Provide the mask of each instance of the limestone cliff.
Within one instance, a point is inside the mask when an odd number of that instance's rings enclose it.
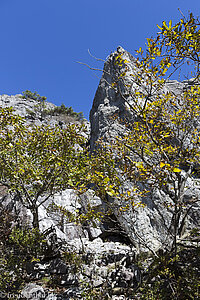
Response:
[[[95,142],[102,137],[108,141],[114,137],[124,133],[126,129],[117,119],[112,117],[116,114],[122,119],[127,117],[127,104],[132,104],[132,97],[127,92],[125,85],[132,86],[133,91],[138,88],[135,84],[132,75],[140,71],[136,65],[136,59],[121,47],[118,47],[117,51],[111,54],[105,63],[102,76],[95,96],[90,114],[91,130],[91,149],[93,150],[95,146]],[[154,251],[161,247],[169,246],[172,241],[168,231],[169,226],[173,216],[169,212],[163,205],[168,196],[162,190],[154,189],[145,200],[145,207],[136,209],[134,212],[128,211],[122,216],[117,217],[136,248],[144,248],[148,247]],[[119,66],[115,63],[115,59],[118,55],[122,55],[122,59],[128,61],[126,75],[123,79],[125,84],[120,83],[120,90],[114,89],[111,83],[118,77],[123,68]],[[200,182],[198,178],[188,179],[187,186],[187,192],[185,189],[185,198],[189,199],[196,198],[200,199]],[[200,209],[199,202],[196,202],[188,215],[185,234],[189,229],[199,226]],[[174,95],[181,95],[184,89],[189,83],[189,81],[181,82],[174,80],[168,80],[163,88],[163,92],[171,91]],[[128,112],[133,121],[135,116]],[[123,186],[129,185],[129,182],[125,182]],[[143,89],[145,87],[140,85],[139,89]],[[117,208],[114,215],[118,215]],[[120,203],[116,202],[116,208]]]

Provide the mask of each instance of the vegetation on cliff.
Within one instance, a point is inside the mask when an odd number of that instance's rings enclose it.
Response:
[[[107,195],[123,200],[123,204],[119,209],[119,213],[143,204],[135,202],[135,196],[145,197],[153,187],[165,192],[166,197],[163,202],[163,207],[168,209],[171,215],[171,222],[168,231],[174,242],[162,253],[154,253],[153,261],[145,271],[144,258],[136,261],[144,272],[144,278],[135,290],[127,291],[129,299],[199,299],[199,260],[198,229],[191,232],[190,237],[195,237],[187,244],[177,242],[183,234],[185,222],[190,210],[199,201],[198,197],[189,200],[184,197],[188,179],[199,175],[200,139],[199,121],[200,113],[200,87],[199,83],[200,71],[200,21],[191,14],[188,18],[184,17],[175,25],[163,23],[156,38],[147,39],[147,51],[139,50],[140,58],[135,62],[139,73],[129,74],[135,87],[126,84],[124,80],[129,69],[128,62],[120,54],[114,58],[119,71],[111,85],[114,90],[122,95],[127,108],[127,118],[119,121],[126,125],[126,135],[117,137],[109,143],[101,141],[94,153],[90,154],[84,134],[84,124],[67,124],[64,129],[59,126],[29,126],[25,124],[24,119],[14,114],[11,108],[0,108],[0,184],[9,192],[10,196],[32,212],[33,216],[33,230],[13,221],[15,217],[1,208],[0,225],[0,249],[1,253],[0,266],[0,289],[4,292],[17,291],[27,279],[26,262],[44,258],[49,250],[45,235],[39,232],[38,208],[57,192],[70,187],[81,194],[91,186],[96,194],[106,199]],[[183,92],[179,94],[164,91],[164,85],[171,76],[185,64],[189,65],[193,80],[188,81]],[[47,111],[45,107],[45,98],[27,90],[22,97],[39,101],[38,110],[42,119],[45,114],[53,115],[58,114],[70,115],[82,120],[82,115],[74,113],[72,109],[64,106]],[[86,215],[79,213],[77,222],[83,222],[99,216],[91,209]],[[133,186],[125,192],[121,187],[124,180],[129,180]],[[101,299],[92,289],[91,295],[84,295],[85,299]],[[125,94],[121,89],[122,85],[126,90]],[[16,253],[20,258],[16,262]],[[143,189],[138,185],[143,182]],[[131,97],[132,103],[126,100]],[[195,261],[195,267],[191,260]]]

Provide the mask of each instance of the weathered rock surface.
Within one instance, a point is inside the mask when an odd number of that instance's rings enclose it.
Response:
[[[27,99],[23,99],[21,94],[17,95],[10,95],[12,96],[6,95],[1,95],[0,98],[0,106],[4,108],[7,107],[11,107],[13,108],[15,113],[26,119],[27,123],[36,123],[36,125],[41,125],[42,123],[47,124],[51,123],[53,121],[49,119],[51,118],[47,118],[41,121],[38,114],[36,118],[32,117],[31,118],[30,112],[34,111],[36,105],[37,106],[38,105],[38,101],[31,99],[25,100]],[[52,109],[56,107],[57,106],[49,102],[45,102],[45,105],[46,109]]]
[[[122,55],[122,59],[127,60],[128,69],[124,78],[124,84],[131,86],[134,90],[139,88],[134,82],[133,76],[129,75],[140,71],[135,65],[136,60],[133,56],[122,48],[118,47],[117,51],[111,54],[105,63],[103,74],[98,87],[90,114],[91,130],[91,137],[90,141],[91,149],[93,150],[96,142],[99,138],[103,138],[109,142],[111,139],[124,133],[126,129],[116,118],[112,118],[117,114],[122,119],[127,117],[127,112],[134,121],[134,116],[129,113],[126,108],[128,103],[132,105],[133,100],[122,83],[120,87],[120,92],[116,89],[114,89],[111,83],[120,75],[120,67],[115,64],[115,59],[118,55]],[[144,208],[140,208],[133,210],[128,210],[122,215],[118,214],[118,209],[113,208],[115,215],[137,249],[146,249],[155,251],[162,247],[169,246],[172,240],[168,233],[168,229],[173,216],[161,203],[170,201],[165,193],[160,190],[153,190],[144,201],[146,205]],[[190,212],[187,219],[187,223],[185,227],[185,233],[187,236],[187,229],[199,226],[200,209],[199,202],[196,202]],[[185,196],[189,199],[200,199],[200,188],[198,179],[188,180],[186,186],[190,188],[185,192]],[[163,88],[163,92],[171,91],[174,95],[180,95],[185,87],[189,82],[179,82],[175,80],[169,80]],[[130,183],[125,181],[124,188],[128,187]],[[120,202],[116,202],[115,207],[120,206]],[[145,88],[140,85],[140,89]]]
[[[92,108],[90,112],[91,133],[90,144],[93,150],[95,146],[95,142],[102,137],[110,139],[113,136],[119,135],[120,131],[124,132],[124,127],[112,118],[117,114],[122,119],[126,117],[127,111],[127,103],[133,104],[133,100],[131,96],[127,93],[127,89],[120,82],[120,92],[113,88],[112,84],[118,77],[120,75],[121,69],[115,62],[115,58],[119,55],[122,55],[122,59],[128,61],[128,70],[126,70],[126,75],[124,78],[124,85],[131,85],[133,91],[140,88],[134,83],[134,78],[130,74],[136,74],[139,70],[136,65],[136,59],[129,53],[121,47],[118,47],[116,51],[110,55],[104,65],[103,74],[96,92],[93,102]],[[184,88],[189,82],[179,82],[175,80],[169,80],[163,88],[163,92],[170,91],[176,95],[181,94]],[[141,85],[140,89],[144,89],[145,87]]]
[[[89,190],[86,194],[82,195],[82,198],[78,198],[76,192],[72,190],[66,190],[56,194],[43,205],[39,207],[39,212],[40,230],[45,231],[53,227],[57,235],[58,239],[69,240],[80,237],[87,237],[89,232],[91,231],[91,236],[94,237],[98,236],[102,232],[98,226],[90,228],[89,224],[84,229],[64,219],[62,214],[50,212],[48,208],[53,202],[58,206],[62,205],[64,209],[68,210],[70,212],[75,214],[75,211],[82,208],[86,209],[88,202],[91,202],[94,207],[102,204],[101,200],[94,197],[93,192]],[[47,113],[43,115],[39,113],[33,114],[33,112],[37,111],[41,103],[39,101],[31,99],[24,99],[21,94],[17,95],[0,95],[0,106],[3,108],[8,107],[12,107],[15,114],[17,114],[24,118],[26,123],[30,125],[38,125],[36,126],[47,125],[54,126],[60,122],[59,114],[55,116]],[[0,203],[10,211],[15,211],[20,219],[23,220],[23,224],[31,224],[33,218],[31,212],[24,207],[18,202],[16,196],[12,199],[2,191],[1,196],[6,196],[1,198]],[[47,111],[54,109],[57,106],[49,102],[45,101],[44,108]],[[89,135],[90,127],[88,122],[84,119],[84,123],[87,130],[82,133],[87,139]],[[74,122],[78,121],[72,118],[70,119],[65,119],[66,123],[70,122]],[[82,200],[83,205],[79,204]],[[42,112],[43,107],[41,107]]]
[[[67,245],[66,251],[76,254],[79,258],[80,262],[76,264],[72,261],[64,261],[59,258],[56,258],[48,262],[32,263],[32,272],[30,272],[30,280],[40,280],[45,278],[48,279],[52,275],[56,275],[57,284],[62,288],[63,292],[58,296],[49,288],[43,288],[39,285],[33,284],[27,284],[21,294],[29,299],[52,299],[49,297],[55,297],[55,299],[86,299],[84,290],[92,287],[100,292],[102,291],[102,299],[104,299],[103,291],[105,287],[114,295],[123,295],[128,288],[134,288],[141,282],[141,274],[139,268],[134,263],[135,255],[131,248],[131,247],[123,245],[119,243],[109,242],[103,242],[99,237],[92,242],[85,238],[80,241],[80,239],[76,239]],[[116,296],[111,299],[121,299]],[[84,244],[84,250],[82,248]]]
[[[124,214],[118,214],[117,205],[113,209],[113,217],[103,223],[98,221],[85,223],[80,226],[68,220],[61,214],[49,210],[49,205],[54,203],[75,215],[80,212],[86,212],[88,204],[95,210],[105,209],[104,199],[97,198],[91,189],[84,194],[78,197],[75,191],[69,189],[56,194],[39,208],[39,218],[41,231],[50,233],[48,237],[51,248],[51,255],[40,261],[27,264],[27,271],[30,281],[24,288],[21,295],[27,299],[44,299],[48,300],[65,299],[86,299],[85,291],[89,293],[92,288],[102,292],[102,299],[129,299],[124,296],[128,289],[133,289],[141,282],[141,273],[135,262],[135,255],[142,250],[155,252],[161,247],[167,246],[171,241],[167,231],[171,221],[171,214],[160,204],[164,201],[168,201],[166,194],[159,190],[153,190],[145,200],[146,207],[128,211]],[[109,139],[124,132],[125,128],[116,121],[113,121],[113,117],[116,113],[123,118],[127,113],[126,104],[121,94],[116,92],[110,85],[119,70],[114,63],[114,58],[120,53],[130,62],[129,69],[125,81],[130,82],[130,74],[136,72],[135,58],[120,47],[117,51],[110,55],[104,66],[104,73],[97,90],[90,115],[91,129],[90,143],[93,150],[95,146],[95,142],[101,137]],[[22,99],[20,95],[12,96],[2,95],[0,99],[0,105],[4,107],[12,106],[16,113],[24,117],[28,123],[55,125],[58,120],[50,117],[42,119],[32,118],[28,112],[33,110],[38,102],[30,99],[29,101]],[[21,219],[26,223],[31,224],[32,216],[30,212],[15,201],[4,195],[1,199],[0,203],[10,211],[17,210]],[[185,199],[200,198],[200,183],[198,179],[188,179]],[[187,218],[187,229],[199,226],[200,209],[198,203],[195,203]],[[186,84],[175,81],[169,81],[164,88],[176,94],[180,94]],[[43,282],[49,282],[52,286],[51,279],[55,274],[56,284],[62,290],[58,293]],[[73,258],[80,260],[79,265],[75,265],[74,260],[60,258],[63,252],[73,254]],[[55,108],[53,104],[46,102],[47,109]],[[111,298],[108,294],[103,294],[105,289],[110,292]],[[128,187],[130,183],[125,181],[124,188]],[[123,96],[126,96],[126,91],[122,88]],[[126,98],[127,102],[132,99]],[[124,238],[122,242],[121,235]]]
[[[4,108],[7,107],[12,107],[14,110],[14,112],[24,118],[25,118],[26,123],[30,125],[34,124],[38,126],[45,125],[49,125],[54,126],[58,124],[61,126],[66,123],[73,123],[80,122],[75,118],[67,115],[63,115],[58,113],[53,114],[44,113],[54,109],[57,107],[56,105],[47,101],[43,103],[39,101],[30,98],[26,99],[20,94],[16,95],[0,95],[0,106]],[[85,118],[83,121],[86,128],[87,128],[87,132],[82,134],[88,137],[90,130],[90,124]]]
[[[134,263],[134,248],[117,242],[103,242],[99,236],[103,236],[106,226],[98,221],[87,222],[81,226],[74,223],[63,217],[62,213],[54,212],[49,209],[52,203],[62,207],[67,211],[75,215],[80,212],[87,212],[88,205],[96,211],[101,210],[105,206],[100,198],[95,196],[94,192],[90,190],[78,197],[75,191],[69,189],[56,194],[45,203],[39,207],[39,218],[40,230],[46,234],[50,251],[38,262],[28,262],[26,265],[26,270],[29,281],[20,294],[14,296],[29,299],[46,299],[50,300],[63,299],[85,299],[84,291],[90,292],[90,288],[94,288],[100,291],[107,287],[112,291],[113,299],[119,299],[127,288],[134,288],[140,281],[140,272],[138,268]],[[28,112],[33,111],[38,102],[34,100],[26,100],[21,98],[20,95],[12,96],[4,95],[0,97],[0,105],[3,107],[13,107],[16,113],[25,118],[27,123],[39,125],[46,124],[54,126],[57,121],[49,117],[42,119],[32,118]],[[17,197],[11,198],[6,193],[6,191],[1,191],[1,198],[0,205],[9,212],[15,212],[17,217],[16,222],[20,219],[23,224],[32,225],[32,213],[24,207],[18,202]],[[52,288],[48,288],[44,283],[49,281],[51,278],[56,278],[56,284],[62,288],[62,292],[56,293]],[[65,252],[74,255],[76,259],[81,259],[78,266],[75,266],[73,261],[65,260],[59,256]],[[46,102],[46,109],[55,108],[53,104]]]

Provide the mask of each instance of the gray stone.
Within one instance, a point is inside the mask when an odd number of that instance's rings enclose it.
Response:
[[[90,142],[91,150],[95,149],[95,144],[100,137],[109,142],[117,136],[123,135],[127,129],[123,124],[119,122],[117,118],[113,118],[116,113],[122,119],[129,117],[133,122],[136,116],[131,113],[128,107],[133,104],[133,100],[127,92],[125,85],[131,86],[132,93],[139,89],[144,90],[145,86],[138,87],[134,81],[134,77],[130,75],[140,72],[136,65],[136,59],[121,47],[118,47],[117,51],[111,54],[105,63],[102,77],[95,95],[92,108],[90,112],[91,132],[91,137]],[[173,216],[166,207],[164,207],[163,203],[171,204],[169,197],[162,190],[151,190],[151,193],[142,201],[147,205],[143,208],[128,209],[125,213],[119,213],[119,208],[123,203],[123,199],[119,200],[108,198],[110,202],[110,206],[114,212],[117,219],[135,247],[140,251],[151,251],[155,253],[160,247],[164,247],[168,248],[172,243],[172,239],[168,232]],[[195,203],[189,212],[184,230],[186,231],[199,225],[200,209],[199,203]],[[168,80],[162,90],[165,93],[169,91],[176,95],[178,100],[180,95],[189,83],[188,81],[183,82],[179,82],[175,80]],[[111,83],[118,78],[120,72],[124,70],[124,66],[121,67],[115,64],[115,59],[119,54],[129,62],[124,79],[124,84],[120,83],[120,91],[112,87]],[[187,180],[185,191],[185,199],[200,199],[200,189],[195,178]],[[132,185],[126,180],[123,185],[122,189],[126,190]],[[189,147],[187,139],[185,139],[185,147]],[[184,169],[180,174],[184,177]],[[139,196],[135,203],[140,200]],[[199,126],[199,122],[197,119],[197,126]]]
[[[45,297],[45,293],[44,289],[40,286],[33,283],[29,283],[29,285],[28,283],[22,291],[21,294],[24,298],[34,300],[34,299],[37,300],[44,299]]]
[[[69,269],[67,265],[59,258],[52,260],[49,267],[49,273],[54,274],[66,274],[68,273],[68,269]]]
[[[58,299],[57,296],[52,293],[48,295],[45,299],[46,300],[57,300]]]

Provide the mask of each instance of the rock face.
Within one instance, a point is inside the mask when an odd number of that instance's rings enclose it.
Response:
[[[27,99],[23,99],[21,94],[17,95],[12,95],[14,96],[5,95],[1,95],[0,98],[0,106],[4,108],[7,107],[11,107],[14,109],[15,113],[25,118],[28,123],[32,123],[34,120],[37,125],[41,125],[42,121],[42,120],[39,120],[38,116],[35,118],[30,115],[30,112],[34,111],[34,109],[37,105],[38,107],[38,101],[31,99],[25,100]],[[52,109],[56,107],[57,106],[49,102],[45,102],[45,108],[48,109]],[[44,123],[49,123],[51,119],[47,118],[45,119],[47,120],[43,120]]]
[[[146,207],[127,211],[121,216],[113,206],[113,215],[102,223],[100,221],[90,222],[80,225],[68,220],[57,212],[50,211],[48,207],[53,203],[74,214],[87,211],[88,204],[92,209],[97,210],[105,209],[106,205],[103,199],[96,197],[93,191],[89,190],[84,194],[78,197],[75,191],[69,189],[56,194],[39,208],[39,221],[41,232],[50,232],[49,243],[52,247],[51,255],[38,262],[34,261],[27,264],[27,271],[29,278],[29,282],[24,288],[20,295],[27,299],[88,299],[85,291],[92,289],[102,292],[102,299],[134,299],[125,296],[128,289],[134,290],[141,281],[141,274],[134,257],[141,251],[150,251],[155,253],[159,248],[163,248],[171,242],[167,229],[171,221],[171,216],[168,210],[161,205],[167,199],[167,195],[160,190],[152,190],[150,194],[145,200]],[[130,74],[138,71],[135,62],[135,58],[119,46],[116,52],[110,55],[105,64],[103,75],[96,93],[90,114],[91,130],[90,145],[92,151],[95,146],[95,142],[101,137],[109,139],[125,131],[125,127],[112,118],[116,113],[123,118],[127,115],[126,101],[131,101],[122,86],[121,93],[112,88],[111,84],[118,75],[119,69],[114,63],[115,57],[120,54],[129,61],[129,70],[125,79],[127,84],[131,82]],[[20,95],[12,96],[2,95],[0,99],[0,106],[5,107],[13,107],[16,113],[24,117],[27,123],[39,125],[46,124],[54,126],[59,120],[53,117],[37,118],[30,113],[39,102],[32,100],[23,100]],[[16,210],[25,223],[31,224],[32,214],[13,199],[11,199],[1,192],[0,205],[8,211]],[[200,198],[200,181],[196,179],[188,179],[185,199]],[[190,211],[187,219],[186,230],[199,226],[200,211],[198,202],[196,202]],[[169,90],[176,94],[181,93],[186,83],[180,83],[176,81],[169,81],[164,88],[167,92]],[[62,292],[59,296],[51,287],[58,285]],[[52,109],[56,105],[46,102],[47,109]],[[41,283],[44,278],[50,284],[45,286]],[[125,182],[124,187],[129,186],[131,182]],[[105,289],[111,296],[104,294]],[[52,277],[57,280],[51,283]],[[78,261],[79,265],[74,264]]]
[[[123,59],[128,61],[128,70],[124,79],[125,84],[137,89],[130,74],[134,74],[139,71],[135,64],[136,60],[132,55],[120,47],[119,47],[116,52],[112,53],[105,63],[103,74],[98,87],[90,114],[91,130],[91,138],[90,143],[92,151],[95,146],[95,142],[102,137],[108,141],[114,137],[119,135],[125,131],[125,127],[112,117],[117,113],[120,118],[126,118],[127,114],[126,104],[128,103],[132,104],[132,98],[128,95],[124,86],[120,86],[121,91],[120,92],[112,87],[112,83],[120,75],[120,67],[115,64],[115,58],[121,54]],[[172,219],[172,216],[167,209],[163,207],[162,203],[166,200],[168,196],[160,190],[153,190],[145,200],[146,207],[135,209],[135,211],[129,210],[122,216],[118,216],[116,209],[115,214],[123,228],[127,233],[135,247],[144,250],[144,248],[155,251],[159,248],[169,245],[172,241],[168,233],[168,228]],[[186,230],[199,226],[200,208],[196,202],[188,215]],[[182,93],[184,88],[188,82],[180,82],[173,80],[166,83],[163,89],[164,92],[171,91],[173,94],[178,95]],[[198,179],[191,180],[188,180],[187,185],[189,188],[185,196],[191,199],[193,198],[200,199],[200,188]],[[125,181],[124,186],[126,187],[129,183]],[[143,89],[142,85],[139,89]]]
[[[90,144],[92,149],[93,149],[97,140],[101,137],[107,137],[114,136],[119,134],[120,130],[124,131],[124,128],[117,122],[113,122],[113,116],[117,113],[119,117],[123,118],[127,112],[125,98],[128,103],[132,104],[132,98],[128,95],[126,90],[124,86],[120,86],[121,90],[121,93],[115,90],[112,86],[112,82],[119,76],[121,71],[119,66],[115,64],[115,59],[118,55],[122,55],[122,59],[129,61],[128,66],[124,80],[126,85],[131,84],[132,88],[136,88],[131,75],[140,72],[136,65],[136,60],[131,54],[126,51],[121,47],[118,47],[116,51],[109,56],[104,66],[103,75],[101,79],[94,98],[92,108],[90,112],[91,133]],[[185,86],[184,82],[182,83],[175,80],[169,80],[164,89],[164,91],[170,91],[175,94],[180,94]]]
[[[51,113],[57,106],[54,104],[47,101],[43,102],[30,98],[26,99],[20,94],[16,95],[0,95],[0,106],[3,108],[7,107],[11,107],[14,109],[14,113],[19,115],[24,118],[27,124],[30,125],[34,124],[38,126],[42,125],[46,125],[55,126],[53,125],[58,124],[61,126],[66,123],[79,123],[79,120],[72,116],[57,112]],[[89,122],[84,119],[83,121],[85,126],[88,129],[87,138],[89,134],[90,128]]]
[[[98,211],[102,209],[103,203],[99,197],[95,196],[94,191],[90,190],[78,197],[74,190],[68,189],[56,194],[38,208],[40,230],[44,233],[47,239],[49,248],[44,257],[41,257],[39,262],[26,262],[26,278],[28,282],[20,293],[9,295],[9,297],[31,299],[64,299],[87,299],[85,291],[90,292],[91,288],[98,289],[98,291],[104,293],[104,289],[108,288],[112,295],[116,295],[111,299],[120,299],[120,295],[123,295],[127,288],[133,288],[139,284],[141,275],[138,268],[134,262],[134,253],[132,247],[115,241],[109,242],[104,242],[99,236],[103,236],[105,229],[105,225],[95,220],[92,223],[88,221],[84,224],[80,225],[68,220],[60,213],[49,210],[49,206],[53,203],[62,207],[70,213],[75,214],[80,212],[87,212],[88,205],[93,209]],[[25,118],[26,122],[30,124],[42,125],[42,124],[54,126],[58,120],[51,117],[38,118],[30,113],[39,103],[34,100],[26,100],[21,98],[21,95],[11,96],[4,95],[0,97],[0,105],[3,107],[13,107],[15,113]],[[19,224],[31,226],[33,217],[30,211],[23,207],[16,197],[10,198],[6,190],[0,190],[0,208],[9,213],[13,213],[16,217],[16,221],[12,226]],[[60,286],[62,291],[58,294],[51,286]],[[51,109],[55,107],[53,104],[46,102],[46,108]],[[75,259],[79,262],[78,267],[74,262]],[[2,290],[0,297],[6,296]],[[102,293],[102,299],[107,296]],[[64,260],[65,254],[68,259]],[[51,282],[52,278],[56,282]]]

